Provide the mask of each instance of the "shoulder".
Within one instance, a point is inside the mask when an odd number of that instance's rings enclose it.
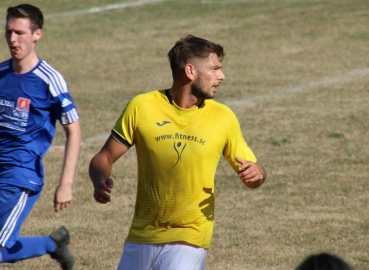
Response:
[[[11,70],[11,59],[9,59],[0,63],[0,72],[5,72]]]
[[[44,60],[40,60],[40,61],[33,71],[33,73],[46,80],[48,82],[46,83],[51,83],[57,80],[64,80],[63,76],[55,69],[45,61]]]
[[[48,85],[50,90],[54,97],[62,93],[64,93],[68,92],[68,87],[66,82],[63,76],[55,69],[51,66],[45,61],[41,59],[39,63],[33,71],[33,73],[41,79]]]
[[[204,106],[213,113],[218,114],[222,114],[225,116],[231,117],[235,117],[235,115],[233,111],[226,105],[211,99],[205,101],[205,105]]]
[[[140,94],[131,99],[131,100],[129,103],[129,105],[137,107],[141,107],[144,104],[153,103],[164,100],[166,97],[162,90],[155,90],[149,92]]]
[[[227,127],[231,129],[239,126],[239,121],[237,117],[233,111],[226,105],[213,100],[206,100],[205,103],[205,110],[206,118],[209,119],[214,119],[218,124],[221,123],[225,127]]]

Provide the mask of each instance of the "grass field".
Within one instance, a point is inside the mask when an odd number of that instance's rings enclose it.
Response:
[[[80,112],[83,135],[83,141],[74,190],[74,203],[64,211],[54,214],[52,206],[53,193],[58,180],[63,154],[54,147],[63,145],[64,139],[60,126],[52,148],[45,157],[46,176],[43,194],[23,227],[22,235],[35,235],[48,234],[62,224],[69,228],[72,238],[71,248],[76,256],[78,270],[116,269],[131,220],[135,201],[136,169],[135,150],[131,149],[115,166],[113,174],[115,185],[111,204],[100,205],[94,201],[88,173],[88,163],[102,146],[126,102],[136,94],[171,87],[171,74],[166,55],[177,39],[190,33],[221,43],[227,53],[222,65],[226,78],[215,99],[229,105],[239,118],[246,140],[268,172],[268,180],[262,188],[255,190],[245,189],[227,163],[222,159],[217,170],[215,195],[216,199],[215,227],[212,245],[207,260],[207,269],[214,270],[292,270],[309,254],[325,251],[338,255],[358,270],[369,269],[369,219],[368,210],[369,110],[369,1],[365,0],[266,0],[234,1],[206,0],[138,2],[123,7],[121,0],[100,1],[96,0],[37,0],[28,2],[39,6],[46,15],[44,35],[37,47],[39,55],[64,75]],[[13,265],[3,264],[3,269],[58,269],[55,262],[46,256]],[[4,38],[0,45],[0,59],[7,59],[9,55]],[[13,0],[0,0],[4,20],[6,7],[15,4]],[[94,7],[101,7],[92,13],[87,12]]]

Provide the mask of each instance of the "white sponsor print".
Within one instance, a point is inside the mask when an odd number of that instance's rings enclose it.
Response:
[[[1,99],[0,100],[0,106],[13,107],[14,107],[14,102]]]

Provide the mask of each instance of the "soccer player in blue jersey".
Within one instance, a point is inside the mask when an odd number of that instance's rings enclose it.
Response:
[[[0,263],[5,262],[11,263],[48,254],[59,263],[63,270],[71,270],[74,266],[74,259],[69,247],[69,234],[65,227],[61,227],[47,236],[19,237],[21,226],[39,197],[44,183],[44,173],[42,158],[50,146],[55,133],[55,126],[57,119],[62,124],[66,135],[66,142],[63,166],[59,184],[56,189],[54,197],[54,211],[62,210],[70,204],[72,199],[72,188],[81,139],[81,133],[78,114],[64,78],[46,62],[38,58],[35,50],[36,44],[42,36],[43,14],[37,7],[27,4],[7,8],[5,36],[11,55],[10,59],[0,63]]]

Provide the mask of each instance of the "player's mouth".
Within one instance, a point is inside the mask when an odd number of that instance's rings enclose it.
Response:
[[[20,47],[18,46],[12,46],[11,45],[10,50],[12,53],[16,53],[20,51]]]

